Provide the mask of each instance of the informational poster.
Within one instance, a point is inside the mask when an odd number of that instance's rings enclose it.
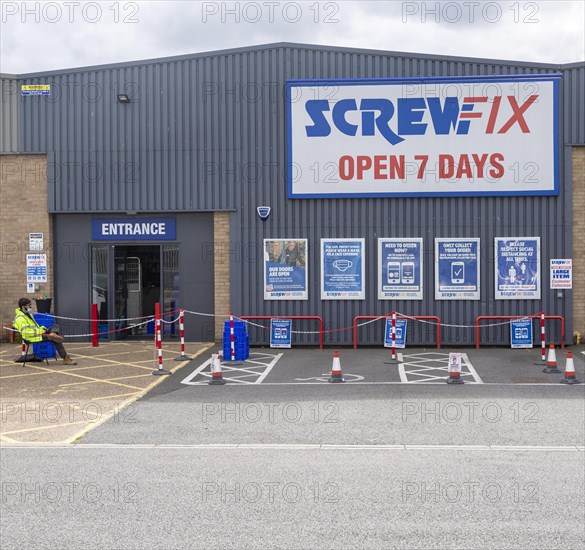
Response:
[[[307,271],[308,259],[308,239],[264,239],[264,300],[308,300],[308,275]]]
[[[495,237],[495,299],[541,299],[540,266],[540,237],[519,237],[515,238],[505,237]]]
[[[435,238],[435,300],[480,300],[480,238]]]
[[[550,259],[550,289],[572,289],[572,259]]]
[[[357,238],[333,238],[331,239],[321,239],[321,300],[365,300],[365,240]]]
[[[516,349],[533,348],[533,342],[532,319],[519,319],[510,321],[510,334],[511,348]]]
[[[47,283],[47,258],[46,254],[26,254],[27,270],[27,283]]]
[[[291,335],[292,319],[271,319],[270,336],[270,348],[291,348]]]
[[[407,319],[396,319],[395,326],[395,348],[400,349],[405,349],[406,343]],[[384,347],[391,348],[392,346],[392,318],[386,318],[385,335],[384,343]]]
[[[378,300],[423,300],[423,238],[378,238]]]
[[[29,233],[29,251],[34,252],[42,252],[44,245],[44,233]]]

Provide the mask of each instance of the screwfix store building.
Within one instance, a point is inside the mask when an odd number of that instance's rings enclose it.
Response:
[[[573,331],[585,331],[585,63],[562,65],[434,56],[283,43],[169,58],[19,75],[2,75],[1,134],[0,138],[2,259],[1,322],[11,321],[18,297],[51,295],[55,314],[85,320],[96,302],[104,330],[127,328],[152,314],[158,301],[166,312],[179,308],[215,316],[186,315],[186,339],[204,341],[221,338],[222,322],[230,310],[241,316],[321,316],[325,322],[325,344],[351,344],[353,318],[397,311],[406,316],[439,316],[443,345],[473,345],[475,318],[531,315],[540,312],[565,318],[565,343],[573,343]],[[408,344],[435,345],[435,325],[408,320]],[[315,320],[294,320],[293,344],[318,344]],[[373,322],[358,329],[360,344],[382,344],[384,322]],[[508,324],[481,329],[481,344],[509,344]],[[89,324],[63,318],[64,332],[84,335]],[[548,339],[561,342],[560,321],[547,321]],[[149,334],[150,324],[140,324],[119,334]],[[252,327],[252,342],[266,343],[267,331]]]

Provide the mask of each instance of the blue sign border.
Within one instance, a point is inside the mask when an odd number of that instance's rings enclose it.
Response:
[[[406,343],[407,319],[396,319],[396,323],[395,348],[400,349],[406,349]],[[392,348],[392,340],[391,336],[392,332],[392,317],[386,317],[385,332],[384,347]]]
[[[510,321],[510,340],[512,349],[529,349],[533,348],[533,328],[532,319],[517,319]],[[525,338],[521,337],[516,339],[515,332],[515,328],[528,328],[528,334]]]
[[[287,349],[292,347],[291,341],[292,337],[292,319],[271,319],[270,332],[270,348],[279,349],[283,348],[287,348]],[[287,338],[278,338],[278,343],[275,336],[276,332],[276,328],[287,328]],[[277,327],[278,324],[281,327]]]
[[[286,113],[287,189],[287,198],[292,199],[376,198],[403,197],[457,197],[480,196],[558,196],[560,192],[559,143],[559,122],[558,118],[559,102],[559,81],[563,76],[560,72],[551,74],[523,75],[495,75],[460,77],[430,77],[353,79],[292,79],[286,81]],[[479,82],[486,81],[492,83],[553,82],[553,136],[554,148],[553,157],[554,189],[547,191],[485,192],[450,193],[442,192],[414,193],[383,193],[295,194],[292,189],[293,181],[292,120],[292,89],[297,87],[318,86],[391,85],[414,83],[422,84],[429,82],[436,84]]]

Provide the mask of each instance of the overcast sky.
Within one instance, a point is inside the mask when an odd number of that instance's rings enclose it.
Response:
[[[285,41],[291,42],[408,52],[554,63],[567,63],[585,60],[585,1],[513,1],[488,2],[475,0],[457,2],[363,1],[303,1],[279,2],[268,0],[228,2],[156,1],[51,2],[1,1],[0,56],[0,73],[16,74],[163,57]]]

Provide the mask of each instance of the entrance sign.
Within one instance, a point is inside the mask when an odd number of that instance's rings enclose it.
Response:
[[[120,241],[129,241],[176,240],[176,218],[133,218],[102,218],[92,219],[92,240]]]
[[[291,80],[287,82],[287,104],[288,198],[376,197],[412,196],[559,195],[558,128],[558,92],[560,75],[550,75],[532,75],[379,79]]]
[[[378,300],[423,300],[423,252],[423,238],[406,239],[394,238],[378,238]]]
[[[321,300],[365,300],[365,239],[350,239],[336,238],[334,239],[321,239]]]
[[[495,237],[495,281],[496,285],[495,294],[495,299],[541,299],[540,268],[540,237],[499,238]]]
[[[532,319],[520,319],[510,321],[510,332],[511,348],[521,348],[521,349],[533,347],[533,342]]]
[[[46,254],[26,254],[27,276],[27,283],[47,283],[47,258]]]
[[[572,289],[572,259],[550,259],[550,289]]]
[[[463,239],[455,238],[435,238],[435,300],[480,300],[480,238]]]
[[[308,254],[308,239],[264,239],[264,300],[308,300],[308,276],[307,272]]]
[[[405,349],[406,343],[407,319],[396,319],[395,326],[395,348],[401,349]],[[384,343],[384,347],[391,348],[392,346],[392,318],[386,318],[385,333]]]
[[[270,336],[270,348],[291,348],[291,333],[292,319],[271,319]]]

